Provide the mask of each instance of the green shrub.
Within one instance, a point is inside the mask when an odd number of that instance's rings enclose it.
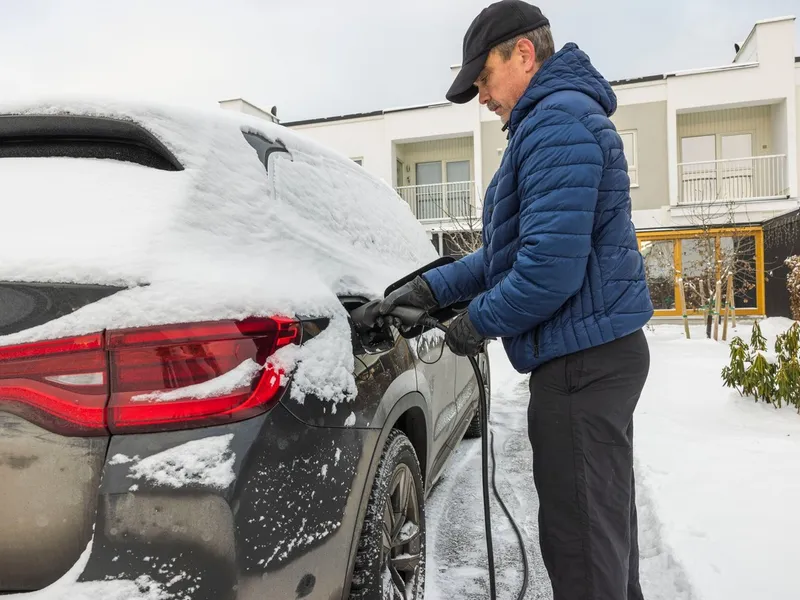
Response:
[[[786,258],[785,263],[789,271],[787,277],[787,288],[790,298],[792,317],[796,320],[800,320],[800,254]]]
[[[730,363],[722,369],[723,384],[727,387],[735,389],[743,396],[754,398],[756,402],[763,401],[778,407],[785,405],[793,405],[800,411],[800,324],[796,323],[786,332],[777,337],[774,350],[777,357],[777,362],[770,362],[766,357],[767,343],[757,322],[753,328],[750,344],[746,344],[740,337],[735,337],[730,344]]]
[[[779,368],[776,378],[777,392],[779,400],[797,407],[800,413],[800,326],[796,322],[787,332],[776,341],[775,349],[778,354]]]

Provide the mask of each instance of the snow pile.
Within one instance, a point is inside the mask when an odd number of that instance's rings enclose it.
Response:
[[[40,101],[24,105],[0,106],[0,114],[76,114],[127,119],[142,125],[160,140],[186,169],[168,172],[107,160],[71,159],[0,159],[0,196],[13,199],[0,225],[0,280],[29,280],[122,285],[130,288],[45,325],[0,338],[0,346],[89,333],[107,329],[275,315],[333,318],[333,324],[314,341],[314,352],[282,353],[287,366],[297,368],[298,393],[311,390],[337,402],[351,397],[355,388],[350,353],[350,331],[338,295],[380,296],[387,285],[438,256],[421,226],[395,192],[355,163],[286,128],[256,118],[221,110],[201,111],[160,106],[88,101]],[[270,154],[269,174],[242,132],[253,133],[284,144],[289,151]]]
[[[172,596],[164,591],[163,587],[145,575],[134,580],[116,580],[89,582],[77,582],[88,562],[92,547],[91,541],[79,559],[68,572],[57,581],[44,589],[34,592],[14,594],[3,596],[4,600],[129,600],[169,600]]]
[[[779,317],[774,317],[759,321],[758,324],[761,331],[766,340],[766,345],[769,350],[774,350],[775,343],[778,336],[787,332],[795,322],[791,319]],[[738,332],[735,332],[735,336],[728,336],[731,338],[736,336],[740,337],[748,344],[750,340],[751,330],[751,326],[745,325],[744,327],[740,327]]]
[[[130,467],[129,477],[136,479],[142,478],[163,486],[178,488],[188,485],[197,485],[225,489],[235,480],[233,469],[235,456],[230,449],[230,443],[234,434],[228,434],[191,441],[140,460]],[[128,462],[127,457],[118,455],[119,459],[115,456],[118,462]]]
[[[301,346],[293,345],[286,346],[278,351],[269,361],[274,367],[287,373],[293,372],[291,393],[294,400],[302,403],[306,395],[313,395],[333,403],[334,413],[336,404],[356,396],[356,384],[353,376],[354,364],[351,333],[349,322],[345,319],[333,319],[326,330]]]
[[[648,335],[652,354],[650,377],[636,413],[635,447],[643,517],[641,540],[644,559],[641,572],[647,598],[701,598],[705,600],[747,600],[754,598],[785,600],[800,598],[800,580],[794,574],[795,536],[800,533],[800,514],[791,508],[800,504],[800,419],[792,408],[781,410],[740,397],[735,391],[721,387],[720,371],[728,360],[728,345],[706,340],[701,326],[692,331],[693,340],[683,340],[682,328],[664,325]],[[769,319],[759,324],[771,343],[792,321]],[[664,565],[677,565],[684,575],[665,577]],[[742,324],[733,334],[749,340],[750,328]]]

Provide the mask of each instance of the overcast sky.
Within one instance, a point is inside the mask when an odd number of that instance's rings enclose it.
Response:
[[[84,93],[141,98],[213,107],[218,100],[240,96],[267,109],[275,104],[283,121],[441,101],[450,81],[450,65],[460,62],[462,37],[470,22],[489,0],[193,0],[0,0],[0,99],[31,95]],[[756,20],[800,13],[800,2],[793,0],[548,0],[539,5],[552,24],[557,48],[571,40],[587,51],[599,70],[611,80],[728,63],[734,58],[733,43],[742,43]]]

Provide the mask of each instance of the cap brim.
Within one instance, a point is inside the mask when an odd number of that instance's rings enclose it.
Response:
[[[462,65],[446,96],[448,101],[458,104],[463,104],[468,102],[477,96],[478,90],[474,83],[478,78],[485,65],[489,52],[487,52]]]

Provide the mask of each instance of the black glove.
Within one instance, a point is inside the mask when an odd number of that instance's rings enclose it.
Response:
[[[456,317],[449,326],[448,331],[445,337],[445,341],[449,349],[455,354],[461,356],[474,356],[481,352],[487,339],[477,332],[469,316],[468,312],[465,311]]]
[[[418,276],[391,293],[379,304],[378,311],[381,315],[388,315],[396,306],[409,306],[419,308],[426,311],[426,312],[439,307],[429,286],[422,277]]]

